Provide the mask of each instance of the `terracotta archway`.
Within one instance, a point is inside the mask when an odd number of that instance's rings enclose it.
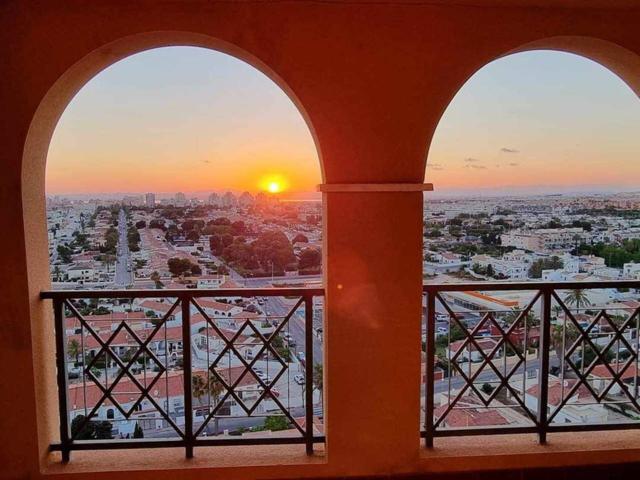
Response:
[[[44,325],[52,325],[50,306],[38,300],[40,292],[50,288],[45,190],[45,172],[49,145],[58,122],[68,104],[83,86],[107,67],[131,55],[152,49],[171,46],[201,47],[228,54],[251,65],[272,80],[292,101],[304,119],[313,139],[320,162],[321,175],[324,179],[324,171],[319,143],[309,116],[299,99],[289,86],[274,70],[252,54],[230,43],[202,34],[173,31],[159,31],[128,36],[107,44],[91,52],[68,69],[50,88],[38,106],[27,133],[22,159],[22,200],[25,235],[29,242],[26,252],[32,333],[35,383],[39,391],[38,420],[46,433],[40,436],[40,440],[56,437],[57,412],[55,408],[57,387],[55,383],[55,362],[51,361],[55,356],[53,340]],[[46,451],[47,445],[42,443],[40,451]]]

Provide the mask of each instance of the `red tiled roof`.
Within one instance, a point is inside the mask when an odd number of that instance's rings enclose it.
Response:
[[[575,384],[579,380],[573,379],[564,379],[564,388],[560,380],[550,380],[548,387],[548,404],[552,406],[558,406],[563,401],[567,401],[566,397]],[[576,400],[578,402],[588,402],[593,401],[593,397],[587,387],[581,384],[571,398]],[[539,385],[537,384],[527,389],[526,393],[537,398]]]
[[[510,422],[497,408],[486,408],[470,396],[466,396],[461,398],[453,409],[446,416],[444,421],[446,425],[452,428],[469,427],[478,427],[508,425]],[[435,413],[436,417],[440,417],[449,406],[445,404],[435,409]]]

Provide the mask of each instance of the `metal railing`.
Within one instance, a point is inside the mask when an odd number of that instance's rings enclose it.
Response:
[[[314,416],[322,416],[314,407],[314,301],[322,298],[325,292],[320,288],[278,288],[246,289],[235,289],[45,291],[40,296],[53,302],[60,425],[60,442],[50,446],[51,450],[61,451],[63,460],[68,461],[72,450],[184,447],[187,457],[192,457],[194,447],[221,445],[305,444],[307,453],[313,453],[314,443],[324,443],[322,431],[314,433]],[[288,435],[219,435],[217,421],[235,418],[229,412],[235,410],[248,418],[271,417],[287,425]],[[233,316],[234,302],[207,302],[207,298],[274,301],[275,297],[288,299],[281,303],[282,313],[262,315],[237,307]],[[98,434],[101,428],[110,430],[112,420],[135,425],[134,431],[118,438]],[[120,307],[106,315],[89,315],[94,312],[87,305],[98,300]],[[292,365],[297,365],[298,405],[291,405],[289,376]],[[294,322],[303,352],[290,352],[296,346],[287,332]],[[160,425],[159,434],[146,439],[141,424]],[[148,309],[132,308],[134,301],[144,302],[159,299]],[[287,397],[276,388],[279,381],[287,391]],[[266,365],[266,374],[257,367],[258,361]],[[215,423],[214,435],[210,436],[211,423]]]
[[[552,432],[627,429],[640,427],[638,334],[640,326],[640,303],[629,292],[627,301],[616,301],[607,293],[640,290],[640,281],[604,281],[600,282],[457,283],[424,285],[424,368],[423,437],[430,448],[436,437],[517,433],[536,433],[541,443],[546,443],[547,434]],[[601,299],[590,302],[588,292]]]

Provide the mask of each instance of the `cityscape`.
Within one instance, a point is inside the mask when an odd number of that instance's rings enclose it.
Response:
[[[52,285],[54,289],[80,290],[89,289],[224,289],[286,287],[317,287],[321,285],[321,253],[322,209],[318,201],[280,201],[275,193],[211,194],[204,201],[181,194],[157,200],[153,193],[116,200],[71,200],[57,196],[48,200],[48,215]],[[76,312],[67,307],[65,325],[68,355],[70,414],[73,433],[82,438],[174,437],[185,422],[183,376],[182,313],[172,298],[153,298],[119,299],[108,298],[75,301]],[[305,316],[296,299],[278,296],[220,296],[198,299],[198,306],[191,305],[191,342],[195,425],[202,428],[201,436],[255,436],[266,430],[283,435],[294,434],[304,422],[304,394],[306,386]],[[322,432],[322,299],[313,301],[313,395],[316,432]],[[110,400],[100,403],[100,397],[110,384],[115,385]],[[155,391],[143,400],[139,393],[152,385]],[[269,341],[274,350],[262,349],[267,339],[277,331],[277,337]],[[135,358],[144,339],[148,340],[148,349]],[[158,413],[157,403],[163,403],[164,416]],[[117,361],[130,362],[135,362],[126,369]],[[215,417],[207,418],[220,401]],[[108,423],[109,427],[100,429],[100,421]],[[288,415],[281,415],[284,405]]]
[[[322,286],[322,210],[320,201],[289,201],[268,190],[258,194],[211,193],[208,197],[129,195],[119,199],[70,199],[58,196],[47,199],[52,284],[54,289],[220,289]],[[423,272],[425,285],[479,282],[590,282],[640,279],[640,193],[583,193],[497,197],[425,198]],[[482,291],[446,291],[435,305],[435,416],[444,428],[527,425],[527,409],[535,413],[540,367],[539,352],[541,305],[531,290]],[[206,419],[225,390],[208,371],[212,356],[225,354],[227,364],[216,371],[229,383],[246,369],[240,358],[253,359],[262,345],[257,332],[269,337],[295,306],[296,299],[277,297],[221,297],[199,300],[203,311],[194,308],[191,320],[193,370],[195,383],[202,382],[195,424],[206,423],[202,435],[255,435],[270,429],[294,435],[296,430],[278,414],[279,406],[263,397],[260,382],[278,378],[272,389],[284,395],[291,416],[304,416],[304,311],[296,311],[277,338],[277,355],[286,362],[287,375],[280,376],[281,367],[272,354],[263,355],[239,382],[240,400],[228,399],[207,424]],[[565,291],[553,307],[550,391],[558,411],[554,421],[607,423],[640,418],[637,408],[637,361],[628,361],[637,347],[637,310],[640,304],[637,292],[619,287]],[[172,312],[172,300],[141,298],[126,302],[107,299],[77,305],[84,318],[105,341],[125,320],[142,339],[151,334],[158,320],[169,314],[165,335],[150,343],[167,381],[155,393],[166,401],[168,415],[177,423],[185,421],[180,384],[182,344],[180,315]],[[100,346],[68,310],[67,333],[70,354],[75,360],[70,368],[71,419],[87,414],[86,396],[98,400],[99,388],[84,378],[81,357],[91,361],[100,354]],[[94,415],[115,425],[113,432],[119,438],[168,436],[173,433],[167,422],[126,396],[127,384],[121,380],[122,398],[116,397],[126,408],[139,407],[141,413],[129,417],[106,402]],[[315,429],[322,433],[322,301],[315,299],[313,316],[314,400]],[[108,344],[126,358],[131,356],[136,340],[120,331]],[[116,362],[92,362],[105,370],[101,381],[107,386],[121,371]],[[204,313],[240,347],[228,352],[218,332],[209,332]],[[150,360],[135,371],[142,375],[159,368]],[[239,401],[261,403],[249,416]],[[423,351],[427,340],[427,309],[424,305]],[[593,396],[602,393],[609,402],[594,403]],[[571,342],[579,344],[569,356],[565,356]],[[247,335],[247,321],[257,328]]]

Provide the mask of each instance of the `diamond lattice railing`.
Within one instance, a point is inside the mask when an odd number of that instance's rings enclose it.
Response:
[[[207,326],[224,342],[224,346],[208,365],[208,371],[223,387],[224,391],[219,397],[195,433],[195,437],[202,434],[208,425],[216,416],[228,400],[233,400],[249,416],[254,415],[259,407],[267,397],[277,406],[278,410],[296,429],[301,435],[305,435],[305,430],[290,413],[289,409],[281,401],[273,388],[280,378],[285,374],[289,367],[287,363],[273,346],[272,342],[282,331],[303,303],[303,298],[299,299],[267,337],[259,330],[251,319],[244,320],[234,335],[230,336],[216,324],[216,318],[208,314],[194,297],[191,302],[206,321]],[[256,373],[256,364],[264,353],[275,360],[276,364],[280,367],[273,377],[268,382]],[[237,342],[240,338],[249,336],[257,338],[261,344],[250,360],[246,359],[241,350],[242,343]],[[231,368],[226,369],[229,373],[225,375],[224,363],[231,355],[244,368],[235,378],[230,374]],[[258,388],[252,392],[252,401],[248,402],[242,395],[248,391],[241,392],[243,382],[246,377],[252,378],[250,383],[258,384]]]
[[[100,391],[101,395],[85,416],[84,420],[77,426],[76,432],[81,432],[97,414],[100,408],[107,405],[107,401],[112,405],[128,420],[136,413],[145,399],[175,431],[180,437],[184,435],[182,431],[152,394],[153,390],[157,383],[167,372],[166,366],[149,347],[179,304],[179,299],[172,306],[164,317],[156,321],[155,326],[150,334],[144,339],[140,338],[132,328],[127,324],[126,320],[122,320],[107,339],[103,340],[101,336],[75,307],[71,301],[65,301],[66,307],[79,322],[82,330],[86,330],[88,334],[99,346],[99,350],[87,364],[83,364],[83,381],[86,376]],[[122,332],[126,332],[126,336],[134,342],[128,345],[129,359],[123,360],[113,347],[113,342]],[[98,362],[103,362],[106,366],[112,363],[119,367],[115,376],[110,382],[106,371],[104,382],[96,373]],[[142,356],[146,371],[142,380],[132,373],[132,369]],[[147,358],[155,365],[157,371],[148,378],[146,372]],[[124,404],[129,403],[128,409]],[[83,336],[83,342],[87,341]]]
[[[514,388],[510,383],[515,374],[526,367],[527,359],[521,351],[522,345],[513,339],[517,330],[528,331],[527,318],[540,296],[538,292],[523,310],[519,311],[510,325],[505,330],[496,319],[497,312],[486,312],[471,331],[460,319],[440,293],[436,295],[436,299],[449,316],[451,322],[457,326],[464,334],[462,342],[453,353],[449,353],[448,362],[458,377],[464,380],[457,393],[450,389],[447,395],[447,405],[434,420],[434,428],[442,427],[446,422],[447,418],[454,409],[477,409],[478,405],[468,406],[464,403],[470,393],[486,408],[491,407],[497,396],[504,392],[508,393],[511,399],[533,423],[537,424],[535,413],[525,403],[523,393]],[[476,385],[479,379],[485,383],[493,384],[491,392],[487,393]],[[471,370],[471,351],[477,352],[480,358],[479,364]],[[513,353],[514,362],[507,366],[506,357],[507,348]],[[488,326],[494,334],[480,335]],[[459,364],[464,362],[467,366],[467,371]],[[523,342],[526,346],[526,332]],[[484,345],[490,340],[491,346]],[[496,363],[502,363],[501,369]]]
[[[553,298],[564,314],[561,338],[564,346],[560,369],[561,393],[558,404],[554,406],[548,420],[552,422],[571,401],[579,400],[581,392],[588,393],[596,404],[630,403],[640,414],[640,405],[638,401],[638,386],[637,382],[639,358],[637,344],[638,329],[640,322],[640,307],[632,310],[626,319],[616,322],[605,308],[597,309],[585,327],[556,292],[553,292]],[[610,374],[609,381],[602,380],[600,388],[594,388],[592,377],[597,366],[602,366],[606,373]],[[623,380],[623,377],[632,366],[634,383],[632,390]],[[612,398],[611,391],[616,385],[620,392],[617,398]],[[584,361],[586,351],[594,357],[588,363]],[[626,351],[626,359],[620,359],[620,346]],[[636,336],[634,347],[627,337],[632,334]],[[606,339],[602,346],[593,339],[598,337]],[[575,355],[581,357],[579,364],[574,360]],[[605,333],[600,333],[603,326],[607,327]],[[588,400],[581,399],[583,404],[589,404]],[[615,368],[610,362],[615,358]],[[576,338],[572,340],[570,331]]]

